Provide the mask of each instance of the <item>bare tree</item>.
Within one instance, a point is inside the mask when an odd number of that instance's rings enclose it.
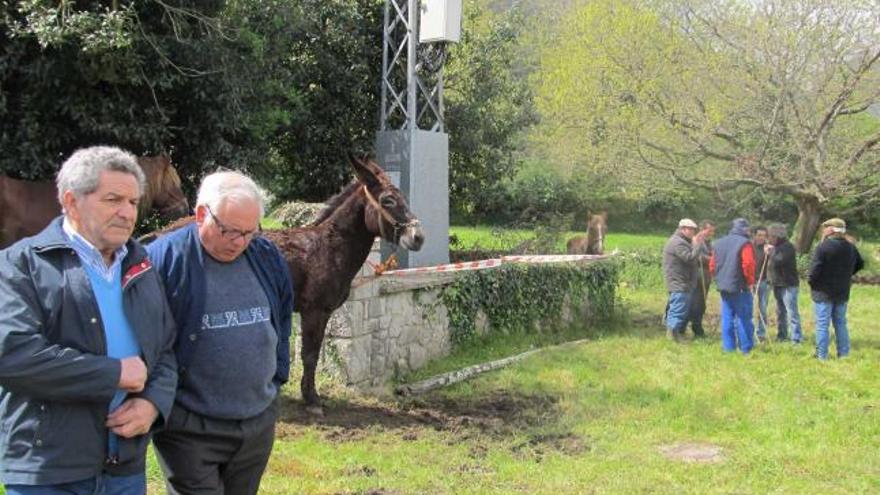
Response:
[[[880,204],[880,119],[866,111],[880,99],[880,2],[873,0],[591,0],[580,5],[561,28],[558,43],[544,54],[542,90],[539,103],[546,120],[554,120],[570,136],[581,136],[580,143],[597,140],[595,129],[602,128],[602,145],[632,150],[648,171],[667,173],[681,184],[708,189],[726,198],[747,188],[787,195],[798,205],[797,246],[800,252],[808,251],[823,213],[851,213]]]
[[[702,69],[703,84],[680,86],[681,92],[648,94],[643,103],[679,138],[671,143],[654,140],[646,135],[641,141],[641,155],[650,166],[666,170],[683,183],[718,190],[747,185],[788,195],[797,203],[796,244],[799,252],[808,252],[823,212],[834,200],[839,213],[850,213],[877,205],[880,189],[880,121],[866,112],[880,97],[880,2],[794,1],[779,0],[747,2],[731,0],[720,2],[675,3],[665,19],[686,39],[686,45],[702,56],[689,61]],[[705,161],[727,163],[722,174],[705,173]]]

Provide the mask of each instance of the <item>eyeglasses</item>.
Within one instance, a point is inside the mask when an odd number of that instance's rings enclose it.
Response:
[[[255,230],[249,231],[243,231],[226,227],[215,214],[211,210],[207,205],[205,207],[219,229],[222,237],[229,241],[236,241],[241,238],[248,242],[254,238],[262,234],[262,229],[260,223]]]

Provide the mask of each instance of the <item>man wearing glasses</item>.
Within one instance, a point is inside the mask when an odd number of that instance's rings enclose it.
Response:
[[[277,411],[275,401],[282,384],[288,380],[290,365],[289,341],[293,308],[292,284],[286,262],[275,246],[259,235],[264,206],[263,193],[251,178],[237,172],[224,171],[205,176],[198,193],[195,223],[157,240],[147,250],[164,281],[166,293],[179,329],[176,350],[180,378],[174,406],[163,431],[153,438],[170,494],[218,493],[256,494],[272,448]]]

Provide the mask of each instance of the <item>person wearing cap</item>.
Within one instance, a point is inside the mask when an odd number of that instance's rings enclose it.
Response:
[[[750,230],[748,222],[745,218],[738,218],[733,221],[731,229],[728,234],[714,243],[714,251],[710,259],[710,271],[714,274],[717,288],[721,296],[721,321],[722,349],[726,352],[732,352],[738,348],[742,353],[747,355],[752,350],[754,329],[752,320],[753,304],[751,291],[755,283],[755,263],[753,246],[749,238]]]
[[[691,295],[697,281],[697,264],[700,254],[700,249],[706,236],[705,232],[697,233],[697,224],[691,219],[685,218],[680,220],[677,230],[668,240],[663,251],[663,265],[665,282],[669,293],[666,311],[666,317],[667,337],[679,342],[689,319]]]
[[[704,242],[700,247],[700,254],[697,264],[697,280],[691,294],[691,300],[689,316],[689,320],[695,338],[701,338],[705,337],[705,332],[702,324],[704,315],[706,310],[706,300],[711,282],[711,276],[709,268],[709,262],[712,251],[712,245],[711,240],[714,235],[716,227],[715,223],[710,220],[702,220],[699,225],[702,231],[705,232]]]
[[[769,242],[765,247],[767,259],[767,275],[769,283],[772,287],[776,304],[777,326],[777,341],[784,341],[790,338],[793,343],[798,344],[802,341],[802,332],[798,304],[799,280],[797,265],[796,249],[787,237],[787,228],[781,224],[773,224],[768,228]]]
[[[808,280],[814,305],[816,332],[816,357],[821,360],[827,359],[829,344],[829,322],[834,324],[837,353],[838,358],[846,357],[851,349],[847,325],[846,314],[850,292],[852,276],[864,267],[864,262],[856,247],[845,239],[846,222],[839,218],[832,218],[823,222],[822,240],[815,250],[809,271]]]

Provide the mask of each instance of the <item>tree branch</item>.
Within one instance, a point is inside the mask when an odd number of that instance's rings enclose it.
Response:
[[[857,106],[852,107],[844,108],[839,111],[839,115],[851,115],[863,112],[869,108],[874,102],[870,101],[864,103]]]
[[[821,139],[829,130],[835,118],[844,110],[846,101],[851,96],[860,80],[880,58],[880,49],[875,54],[867,58],[856,70],[852,78],[847,81],[821,122],[814,135],[814,143],[818,143]]]
[[[853,166],[866,152],[876,147],[880,142],[880,131],[878,133],[869,138],[860,146],[858,150],[850,156],[846,163],[846,166],[849,167]]]

